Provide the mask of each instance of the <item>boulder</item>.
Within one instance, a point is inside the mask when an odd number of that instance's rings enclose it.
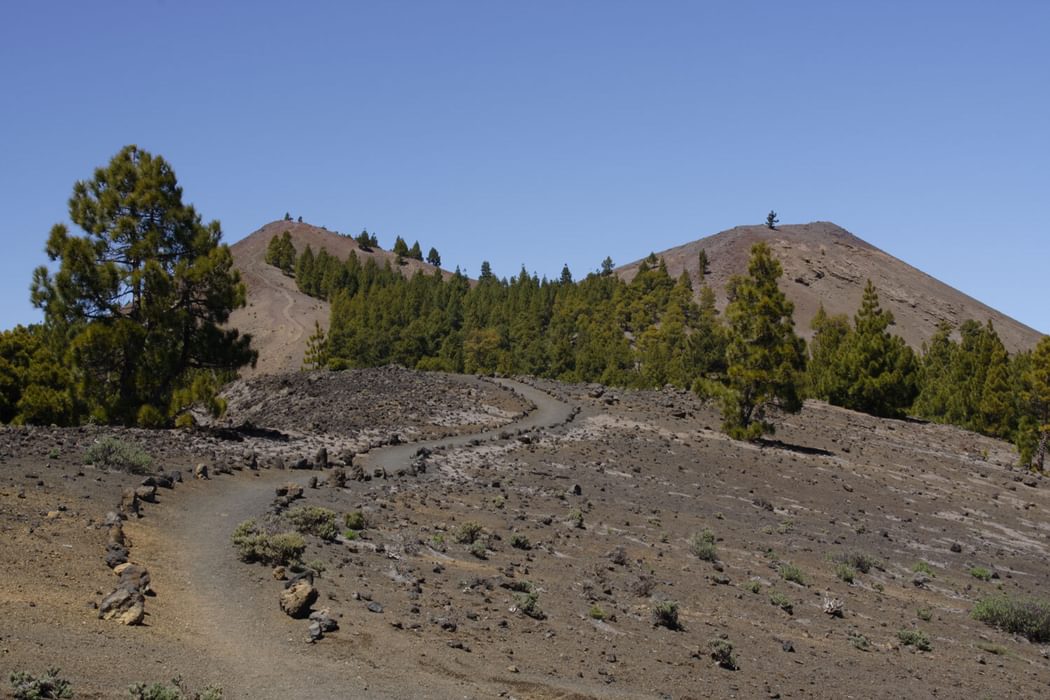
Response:
[[[337,468],[333,470],[328,482],[333,488],[344,488],[347,480],[347,476],[344,469]]]
[[[143,566],[136,564],[128,564],[120,567],[119,576],[119,586],[132,590],[136,590],[141,593],[146,594],[151,592],[150,584],[151,578],[147,569]]]
[[[139,500],[152,503],[156,502],[156,495],[157,489],[156,485],[143,485],[145,486],[140,486],[135,489],[135,493]]]
[[[104,556],[104,561],[109,568],[113,569],[127,562],[129,553],[127,547],[122,544],[116,543],[107,544],[106,552]]]
[[[327,469],[329,463],[328,456],[328,452],[325,447],[321,447],[317,452],[315,456],[314,464],[316,469]]]
[[[303,496],[303,488],[297,484],[293,483],[289,483],[282,486],[278,486],[275,490],[276,497],[286,497],[289,501],[304,497]]]
[[[123,587],[119,587],[111,593],[103,598],[99,605],[99,618],[106,620],[115,619],[123,625],[136,625],[141,624],[144,614],[144,599],[142,593],[136,590]]]
[[[306,580],[299,580],[284,590],[280,595],[279,604],[282,611],[293,618],[303,618],[307,616],[311,606],[316,600],[318,596],[317,590]]]
[[[207,465],[200,463],[195,466],[194,471],[194,476],[196,479],[205,480],[209,479],[209,470]]]
[[[134,488],[128,488],[123,490],[119,509],[122,514],[127,517],[140,517],[140,505],[138,496]]]

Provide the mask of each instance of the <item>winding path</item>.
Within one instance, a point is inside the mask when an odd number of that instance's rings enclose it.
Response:
[[[414,639],[403,637],[384,638],[383,656],[400,661],[378,666],[354,649],[362,643],[350,626],[315,647],[304,644],[305,623],[288,619],[276,606],[278,588],[267,568],[236,562],[229,538],[237,523],[265,512],[272,500],[275,486],[292,481],[306,483],[312,472],[262,471],[183,484],[169,503],[158,508],[158,517],[135,527],[135,554],[149,564],[158,596],[148,604],[148,625],[200,652],[198,672],[221,683],[231,698],[350,697],[389,698],[459,698],[497,695],[482,679],[457,678],[412,666]],[[464,447],[477,440],[499,439],[506,431],[533,430],[560,425],[571,418],[575,409],[543,392],[516,381],[501,379],[495,381],[525,398],[537,407],[524,417],[500,428],[446,439],[387,447],[367,455],[369,466],[406,467],[420,447]]]

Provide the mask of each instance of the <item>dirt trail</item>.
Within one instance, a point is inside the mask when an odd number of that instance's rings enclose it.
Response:
[[[394,698],[406,697],[406,678],[414,678],[411,695],[420,698],[457,698],[496,695],[492,687],[480,687],[484,681],[447,675],[416,666],[408,649],[384,649],[385,658],[399,658],[398,664],[372,663],[364,649],[368,640],[356,640],[354,628],[347,627],[318,646],[305,644],[305,622],[288,619],[277,607],[278,587],[267,568],[236,562],[229,538],[239,522],[264,513],[273,498],[275,486],[290,482],[305,484],[314,472],[263,471],[184,484],[170,502],[157,507],[157,517],[129,527],[135,542],[135,555],[150,566],[158,596],[150,602],[148,624],[200,650],[200,669],[223,685],[230,698],[347,697]],[[504,431],[531,430],[563,423],[574,413],[572,407],[539,390],[512,380],[496,381],[534,403],[537,408],[504,428],[441,440],[393,446],[369,455],[369,465],[405,466],[420,446],[465,446],[473,440],[493,439]],[[333,655],[334,645],[341,645],[338,656]]]

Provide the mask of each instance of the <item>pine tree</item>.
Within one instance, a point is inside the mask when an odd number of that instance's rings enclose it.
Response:
[[[76,182],[69,204],[69,218],[86,232],[84,236],[72,236],[62,224],[53,227],[46,248],[49,258],[60,263],[54,277],[44,266],[35,270],[32,288],[32,303],[43,309],[46,324],[77,377],[76,393],[95,420],[110,423],[167,424],[190,400],[211,398],[199,394],[217,385],[214,379],[256,360],[249,338],[224,327],[232,310],[245,304],[245,293],[228,248],[222,244],[219,222],[204,223],[193,207],[182,203],[182,191],[168,162],[134,146],[126,146],[90,180]]]
[[[401,236],[397,236],[393,245],[392,252],[399,256],[404,257],[409,256],[409,249],[407,244]]]
[[[408,257],[417,260],[422,261],[423,257],[420,245],[417,239],[408,252]]]
[[[374,241],[374,236],[369,234],[366,229],[362,229],[361,233],[357,236],[354,239],[361,251],[368,252],[372,252],[373,247],[377,245]]]
[[[912,404],[918,391],[917,366],[913,352],[900,337],[889,333],[888,328],[893,322],[893,315],[880,307],[877,293],[872,282],[868,279],[863,295],[861,307],[854,318],[854,328],[845,338],[837,366],[840,374],[829,399],[834,404],[875,415],[887,417],[898,417]]]
[[[559,283],[565,285],[572,284],[573,280],[571,272],[567,264],[564,264],[560,276]]]
[[[768,228],[772,230],[776,230],[776,224],[780,222],[775,211],[771,210],[767,215],[765,224]]]
[[[601,262],[600,273],[603,276],[608,276],[613,274],[614,268],[614,264],[612,259],[609,255]]]
[[[698,255],[698,282],[702,284],[704,281],[707,274],[709,274],[709,260],[705,249],[701,248]]]
[[[431,247],[428,253],[426,258],[426,262],[433,266],[437,267],[441,267],[441,259],[440,255],[438,251],[435,247]]]
[[[843,367],[843,353],[851,330],[849,318],[843,314],[829,316],[821,304],[811,323],[814,335],[809,347],[810,355],[806,371],[806,383],[807,393],[812,397],[830,401],[832,396],[839,397],[844,396],[847,390]]]
[[[1022,450],[1022,459],[1029,468],[1040,471],[1044,469],[1047,450],[1050,439],[1050,336],[1043,336],[1031,354],[1029,365],[1024,375],[1025,390],[1022,396],[1028,419],[1025,423],[1025,431],[1019,436],[1018,441],[1023,444],[1027,442],[1027,449]]]
[[[753,440],[773,431],[773,426],[766,420],[767,412],[772,406],[788,412],[798,412],[802,406],[799,390],[804,362],[804,342],[794,333],[793,306],[779,289],[777,281],[782,274],[782,268],[766,243],[757,243],[752,247],[747,276],[732,277],[728,286],[729,302],[726,311],[728,322],[727,369],[728,385],[722,401],[723,428],[732,438]]]
[[[314,370],[327,368],[329,361],[329,354],[327,336],[319,321],[315,321],[315,327],[314,331],[308,339],[306,351],[304,356],[303,365],[303,370]]]

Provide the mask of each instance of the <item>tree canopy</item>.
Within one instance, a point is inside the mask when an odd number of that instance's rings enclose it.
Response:
[[[205,224],[192,206],[184,204],[174,171],[164,159],[128,145],[89,180],[76,182],[69,204],[69,217],[85,234],[73,236],[64,224],[53,226],[46,248],[47,256],[59,266],[53,274],[43,265],[34,272],[31,300],[44,311],[46,329],[55,355],[70,363],[74,397],[94,420],[110,423],[164,425],[196,399],[211,399],[221,377],[256,359],[248,337],[222,327],[232,310],[244,304],[244,290],[217,221]]]

